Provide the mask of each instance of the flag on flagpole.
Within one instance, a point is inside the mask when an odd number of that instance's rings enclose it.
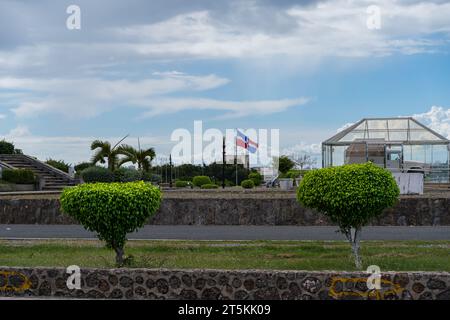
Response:
[[[258,147],[258,143],[257,143],[244,134],[239,130],[237,129],[236,145],[241,147],[247,150],[252,153],[254,153],[256,152]]]

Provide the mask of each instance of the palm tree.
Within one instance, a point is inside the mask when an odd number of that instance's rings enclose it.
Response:
[[[103,164],[107,162],[108,168],[109,170],[114,171],[118,163],[119,148],[111,147],[110,142],[106,141],[96,140],[91,143],[91,150],[95,150],[98,149],[94,154],[91,159],[91,161],[94,165],[99,162]],[[106,162],[105,160],[106,157]]]
[[[144,149],[146,150],[136,149],[128,144],[123,144],[118,148],[118,152],[125,157],[120,160],[119,165],[120,166],[125,163],[131,162],[138,165],[138,169],[147,172],[151,169],[151,161],[155,158],[156,154],[155,153],[154,148]]]

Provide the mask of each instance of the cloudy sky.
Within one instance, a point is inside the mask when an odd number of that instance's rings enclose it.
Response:
[[[193,120],[203,120],[204,128],[280,128],[281,148],[291,152],[318,152],[320,143],[345,124],[364,117],[412,115],[450,138],[450,1],[295,1],[285,0],[237,1],[163,0],[159,1],[119,0],[66,0],[19,1],[0,0],[0,137],[12,141],[26,153],[45,159],[51,157],[74,163],[89,159],[92,139],[108,139],[114,142],[129,133],[128,143],[135,145],[139,136],[143,147],[154,146],[158,154],[168,154],[174,144],[169,138],[173,130],[179,128],[193,129]],[[72,3],[81,8],[81,30],[70,30],[66,28],[67,8]],[[367,27],[369,5],[377,5],[381,14],[380,29]]]

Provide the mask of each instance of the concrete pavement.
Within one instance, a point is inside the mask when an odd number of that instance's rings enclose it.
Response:
[[[345,240],[343,235],[336,232],[337,227],[321,226],[230,226],[226,225],[200,226],[178,225],[174,226],[162,225],[146,225],[137,232],[128,235],[128,239],[162,239],[197,240]],[[55,239],[59,238],[72,239],[96,239],[95,233],[88,232],[82,226],[76,225],[0,225],[0,239]],[[362,240],[450,240],[450,226],[423,226],[419,227],[379,226],[363,227]]]

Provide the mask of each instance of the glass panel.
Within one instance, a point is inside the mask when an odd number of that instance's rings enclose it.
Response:
[[[418,124],[414,121],[409,121],[409,128],[412,129],[423,129],[423,127]]]
[[[355,140],[356,139],[365,139],[364,132],[360,131],[353,131],[351,132],[350,132],[338,141],[345,142],[351,142]]]
[[[387,131],[369,131],[369,138],[372,139],[379,139],[388,140],[388,135]]]
[[[432,155],[431,172],[429,176],[429,181],[436,183],[449,183],[449,154],[448,150],[447,145],[432,145]]]
[[[347,147],[348,146],[334,146],[332,149],[332,166],[339,166],[344,164],[344,154]]]
[[[390,130],[389,133],[389,140],[392,141],[407,141],[407,131],[394,131]]]
[[[437,141],[441,139],[429,131],[423,130],[411,130],[410,133],[410,140],[413,141]]]
[[[408,119],[389,119],[388,122],[388,126],[390,130],[395,129],[400,129],[407,130],[408,128]]]
[[[385,120],[367,120],[368,128],[369,130],[374,129],[387,129],[386,125],[387,121]]]

